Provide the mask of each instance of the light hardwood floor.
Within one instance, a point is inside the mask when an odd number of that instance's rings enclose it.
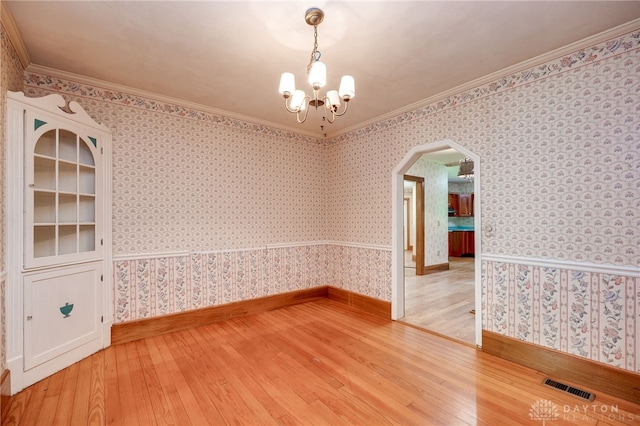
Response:
[[[321,300],[110,347],[28,388],[11,399],[4,425],[165,425],[278,425],[541,425],[542,420],[531,417],[532,407],[548,406],[557,408],[544,415],[549,425],[584,424],[637,424],[640,419],[640,406],[599,393],[594,403],[586,403],[574,396],[543,386],[541,373],[495,357],[465,345],[402,324],[364,313],[329,299]]]
[[[460,341],[475,346],[476,342],[475,333],[475,315],[470,312],[475,309],[474,262],[474,258],[449,258],[450,270],[437,272],[420,276],[415,276],[415,268],[405,267],[405,316],[402,321]]]

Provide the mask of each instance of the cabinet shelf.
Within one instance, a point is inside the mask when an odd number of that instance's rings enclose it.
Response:
[[[55,160],[54,161],[56,160],[55,153],[54,151],[53,155],[48,155],[36,153],[35,152],[33,156],[34,158],[35,159]]]

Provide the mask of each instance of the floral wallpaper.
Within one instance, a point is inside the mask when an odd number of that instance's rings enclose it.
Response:
[[[6,344],[5,340],[6,330],[6,317],[4,308],[6,305],[6,283],[3,275],[6,271],[6,248],[4,243],[6,239],[5,216],[6,207],[5,202],[6,197],[5,154],[6,147],[5,140],[6,102],[6,90],[22,90],[23,84],[23,69],[16,52],[9,40],[5,31],[0,23],[0,45],[1,43],[0,74],[1,78],[0,89],[1,94],[0,101],[0,163],[2,166],[0,173],[0,241],[3,241],[0,245],[0,305],[2,308],[0,311],[0,374],[6,369]]]
[[[640,372],[637,324],[640,320],[640,294],[638,290],[640,267],[640,113],[640,29],[537,67],[355,131],[329,141],[329,240],[388,246],[391,240],[391,172],[414,146],[450,139],[481,156],[481,188],[483,225],[490,225],[493,231],[480,233],[484,256],[522,259],[509,265],[504,273],[505,262],[483,261],[483,321],[486,329],[628,370]],[[559,262],[572,267],[554,266]]]
[[[249,250],[191,253],[187,255],[160,256],[148,258],[116,259],[113,266],[113,274],[115,282],[115,322],[118,323],[205,307],[213,306],[330,284],[336,287],[343,288],[390,302],[390,280],[391,260],[390,251],[370,248],[325,244],[314,244]]]
[[[115,322],[117,323],[250,299],[318,286],[326,285],[327,247],[323,244],[263,249],[197,253],[175,256],[166,256],[114,261],[115,295]]]
[[[491,225],[493,232],[482,236],[483,251],[487,253],[637,267],[640,263],[640,168],[640,115],[637,108],[640,103],[640,93],[636,89],[640,83],[640,30],[498,81],[349,133],[331,140],[329,154],[329,240],[381,245],[391,245],[391,172],[412,147],[450,139],[476,153],[481,158],[482,214],[484,225]]]
[[[556,267],[534,266],[503,262],[487,261],[482,265],[483,283],[483,328],[519,339],[623,369],[640,372],[640,344],[636,330],[640,308],[640,278],[632,276],[566,269]]]
[[[448,213],[447,208],[448,202],[447,191],[448,187],[446,166],[428,161],[427,157],[420,157],[409,169],[406,174],[425,178],[424,199],[424,205],[425,263],[426,266],[443,264],[448,263]]]
[[[487,329],[622,368],[639,372],[637,331],[630,326],[638,321],[637,269],[640,264],[640,168],[640,115],[636,105],[640,105],[640,34],[639,30],[386,120],[345,134],[327,142],[182,107],[29,72],[25,73],[25,92],[32,97],[55,92],[80,103],[95,119],[113,130],[113,205],[115,301],[116,321],[125,321],[317,285],[330,284],[384,300],[390,300],[391,172],[413,146],[449,139],[481,156],[482,218],[494,231],[482,235],[483,255],[539,259],[531,264],[483,261],[483,321]],[[630,273],[606,274],[607,266],[626,268]],[[557,260],[576,264],[575,268],[557,268]]]
[[[42,96],[60,89],[68,99],[76,100],[97,120],[113,131],[113,255],[261,248],[273,244],[323,240],[325,224],[323,212],[326,176],[324,147],[318,141],[298,138],[283,139],[274,134],[231,125],[226,121],[220,122],[210,115],[166,112],[154,108],[155,103],[132,106],[126,106],[103,97],[101,91],[27,72],[27,86],[25,90],[28,96]],[[104,92],[121,100],[127,96]]]

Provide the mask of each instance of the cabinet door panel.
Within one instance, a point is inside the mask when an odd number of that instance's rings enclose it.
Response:
[[[99,288],[101,263],[92,263],[75,267],[37,273],[25,276],[25,321],[24,325],[25,335],[25,371],[99,337]]]
[[[472,203],[473,198],[472,194],[458,194],[458,198],[459,206],[458,216],[465,216],[463,217],[473,216],[473,201]]]

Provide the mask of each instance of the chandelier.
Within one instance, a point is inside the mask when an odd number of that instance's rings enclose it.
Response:
[[[459,161],[459,170],[457,176],[464,179],[468,181],[473,181],[474,177],[474,164],[472,160],[468,158],[465,158]]]
[[[327,120],[332,124],[337,116],[341,116],[346,113],[349,101],[355,96],[355,88],[354,77],[347,75],[343,76],[338,90],[329,90],[326,95],[321,97],[319,91],[326,83],[326,65],[320,61],[321,53],[318,49],[317,34],[317,28],[324,18],[324,12],[318,8],[311,8],[306,11],[305,18],[306,24],[314,26],[314,45],[307,68],[308,81],[313,91],[313,96],[309,96],[302,90],[295,88],[295,79],[293,74],[288,72],[283,73],[280,80],[279,91],[285,99],[285,107],[290,113],[295,113],[298,123],[304,123],[307,117],[309,107],[315,107],[316,111],[320,107],[324,106],[328,114]],[[345,109],[338,113],[342,101]]]

